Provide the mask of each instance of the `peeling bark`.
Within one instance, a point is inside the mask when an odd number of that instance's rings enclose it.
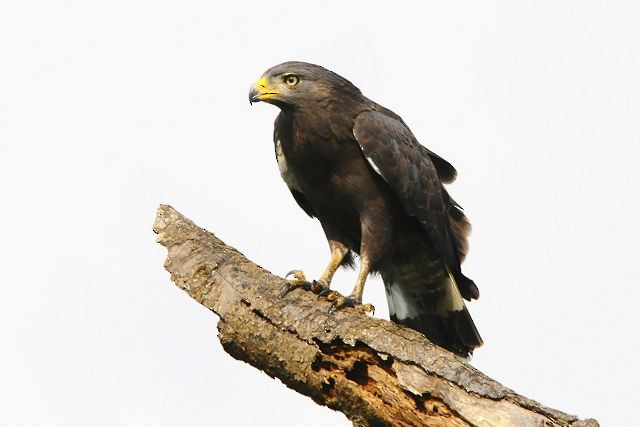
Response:
[[[594,419],[584,420],[544,406],[535,401],[519,395],[483,374],[464,361],[429,342],[422,334],[384,320],[372,318],[350,308],[328,314],[328,303],[301,289],[294,290],[282,299],[279,294],[285,281],[251,262],[236,250],[196,225],[168,205],[160,205],[154,227],[158,242],[169,250],[165,265],[175,283],[197,301],[221,317],[218,326],[220,342],[230,355],[280,379],[285,385],[311,398],[317,403],[342,412],[356,424],[366,426],[402,425],[463,426],[599,426]]]

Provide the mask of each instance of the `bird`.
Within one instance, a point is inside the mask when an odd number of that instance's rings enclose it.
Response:
[[[332,308],[354,307],[368,312],[374,308],[361,302],[365,283],[370,274],[379,273],[383,280],[391,321],[423,333],[433,343],[461,357],[469,357],[483,342],[464,301],[479,298],[478,286],[461,272],[461,264],[467,255],[470,224],[461,207],[449,194],[443,185],[454,181],[458,172],[448,161],[421,145],[400,116],[364,96],[360,90],[347,79],[319,65],[291,60],[269,68],[250,88],[249,102],[267,102],[281,109],[274,123],[273,138],[276,158],[281,176],[297,203],[308,216],[319,220],[329,245],[331,257],[323,275],[310,283],[301,270],[294,270],[283,295],[298,286],[310,289],[332,302]],[[352,265],[357,257],[360,262],[356,282],[350,295],[344,296],[330,289],[332,279],[339,267]]]

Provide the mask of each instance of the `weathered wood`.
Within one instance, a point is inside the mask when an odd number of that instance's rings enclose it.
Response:
[[[595,420],[581,420],[519,395],[483,374],[464,361],[429,342],[422,334],[387,321],[373,318],[349,308],[328,314],[328,304],[309,292],[297,289],[282,298],[278,295],[285,281],[244,258],[242,254],[187,219],[170,206],[160,205],[154,227],[159,242],[169,250],[165,265],[175,283],[197,301],[220,316],[219,338],[225,350],[234,357],[262,370],[270,376],[278,378],[289,387],[311,398],[317,403],[342,412],[357,424],[367,426],[390,425],[479,426],[598,426]]]

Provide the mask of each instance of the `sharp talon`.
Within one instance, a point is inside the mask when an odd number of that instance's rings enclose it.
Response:
[[[330,315],[336,311],[348,305],[348,300],[343,295],[338,292],[327,289],[323,294],[324,299],[330,302],[328,310],[328,314]]]
[[[294,276],[293,277],[292,281],[298,281],[305,282],[307,281],[303,271],[299,270],[291,270],[286,274],[284,278],[286,279],[290,276]]]
[[[322,290],[318,295],[318,296],[323,297],[328,297],[329,294],[333,292],[331,289],[324,289],[326,290]]]
[[[286,283],[283,287],[280,293],[280,297],[283,297],[293,290],[297,288],[302,288],[306,290],[311,290],[312,284],[307,281],[304,274],[301,270],[290,270],[285,276]],[[290,279],[287,279],[291,276],[294,276]]]
[[[363,304],[356,307],[357,308],[365,313],[371,313],[373,316],[375,313],[375,307],[371,304]]]

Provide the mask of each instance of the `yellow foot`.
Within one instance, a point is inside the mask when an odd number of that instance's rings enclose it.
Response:
[[[310,282],[307,280],[304,274],[301,270],[292,270],[284,276],[286,280],[289,276],[293,276],[293,278],[287,280],[280,293],[280,296],[283,297],[293,290],[297,288],[301,288],[308,291],[311,291],[317,294],[328,290],[328,286],[323,283],[324,282],[313,280],[315,281]]]
[[[358,299],[353,296],[344,296],[338,292],[329,290],[326,291],[319,294],[331,303],[328,310],[329,314],[331,314],[337,310],[341,309],[345,307],[351,307],[366,314],[366,313],[370,313],[374,314],[375,310],[374,306],[371,304],[362,304]]]

